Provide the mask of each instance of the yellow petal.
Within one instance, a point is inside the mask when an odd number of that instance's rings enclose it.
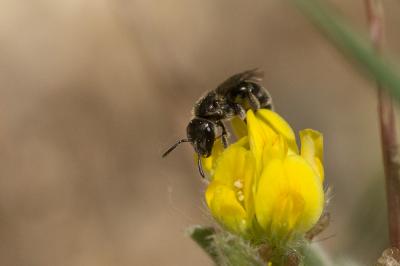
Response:
[[[274,112],[270,110],[266,109],[259,109],[256,114],[257,118],[258,118],[264,122],[270,127],[278,134],[283,136],[286,140],[288,143],[289,148],[295,153],[298,153],[298,148],[296,142],[295,134],[290,126],[281,116]]]
[[[245,148],[246,150],[250,150],[249,144],[249,140],[248,136],[246,136],[239,139],[239,140],[234,143],[231,144],[231,146],[239,146]]]
[[[247,172],[247,163],[250,152],[244,148],[238,145],[231,145],[225,150],[219,159],[216,166],[213,180],[221,182],[228,186],[233,186],[233,183],[238,179],[243,179]]]
[[[284,238],[293,232],[300,233],[304,233],[310,229],[318,220],[322,212],[324,198],[322,185],[315,173],[308,163],[301,157],[296,155],[292,155],[283,160],[279,159],[271,160],[265,168],[260,179],[254,198],[256,218],[260,225],[267,233],[269,237],[275,239]]]
[[[295,156],[288,156],[285,161],[285,171],[289,181],[292,191],[295,191],[301,195],[305,202],[305,206],[303,214],[297,226],[300,232],[306,232],[316,223],[321,216],[324,204],[324,195],[323,186],[320,181],[319,178],[309,166],[309,165],[302,157],[294,155]]]
[[[250,218],[253,212],[252,191],[253,177],[255,173],[255,161],[252,153],[238,144],[245,144],[247,140],[246,137],[226,149],[218,161],[215,171],[213,181],[218,182],[236,191],[241,190],[243,193],[243,204]]]
[[[269,146],[265,146],[264,149],[262,156],[262,166],[261,171],[262,171],[265,166],[268,165],[271,160],[280,159],[282,160],[287,156],[288,152],[288,148],[287,143],[283,136],[281,135],[277,135],[272,139],[274,139],[271,145]],[[260,172],[255,176],[254,187],[254,189],[257,189],[260,177],[262,172]]]
[[[255,160],[252,153],[248,151],[246,155],[245,162],[245,166],[242,170],[241,168],[242,173],[241,176],[243,179],[243,183],[244,205],[249,219],[252,219],[254,214],[254,210],[253,189],[253,182],[256,171],[256,165]]]
[[[264,151],[270,147],[277,136],[275,132],[264,122],[257,118],[254,114],[252,110],[247,111],[247,123],[248,127],[249,141],[250,149],[253,154],[256,160],[257,174],[261,173],[263,156]]]
[[[223,144],[221,139],[219,137],[214,143],[214,147],[213,145],[211,156],[206,158],[201,158],[202,165],[203,169],[208,175],[212,180],[212,176],[213,177],[216,165],[216,162],[224,150]],[[197,164],[197,157],[198,159],[197,154],[195,154],[196,162]]]
[[[260,174],[262,169],[262,162],[265,162],[265,156],[270,156],[272,152],[268,152],[272,149],[275,152],[279,151],[279,154],[282,150],[277,149],[277,147],[283,147],[287,154],[298,154],[298,149],[295,136],[293,131],[287,122],[275,112],[265,109],[259,109],[255,115],[251,109],[247,113],[247,118],[249,137],[250,148],[256,159],[258,175]]]
[[[322,183],[324,180],[323,155],[323,137],[321,133],[317,131],[310,129],[307,129],[300,131],[301,149],[301,156],[307,160],[313,168],[318,174]]]
[[[236,233],[245,233],[248,228],[247,214],[243,207],[238,201],[234,191],[230,188],[223,184],[217,181],[213,181],[208,187],[206,191],[206,200],[207,204],[210,209],[213,216],[217,219],[219,223],[227,229]]]
[[[270,160],[278,158],[282,159],[288,155],[288,144],[285,138],[281,135],[276,135],[273,139],[271,146],[267,147],[265,147],[263,154],[263,165],[267,165],[268,164]]]

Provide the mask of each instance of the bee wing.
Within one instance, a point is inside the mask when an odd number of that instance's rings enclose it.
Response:
[[[245,71],[234,75],[229,78],[219,85],[217,89],[217,92],[221,94],[225,94],[227,92],[232,88],[236,86],[242,82],[252,82],[257,83],[261,81],[263,76],[264,76],[264,73],[256,68],[254,69]]]

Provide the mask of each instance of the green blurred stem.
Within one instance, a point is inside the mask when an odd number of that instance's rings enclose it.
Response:
[[[370,76],[381,83],[383,87],[396,99],[400,101],[400,73],[397,68],[390,64],[382,57],[377,55],[376,51],[372,45],[353,30],[341,17],[334,13],[327,3],[327,1],[315,0],[291,0],[290,2],[294,4],[331,42],[341,52],[345,55],[346,59],[351,59],[357,63],[356,66],[365,73],[370,74]]]
[[[394,113],[393,99],[382,89],[382,85],[378,80],[377,84],[378,88],[378,110],[380,123],[381,139],[383,158],[386,180],[386,189],[388,213],[389,233],[390,242],[392,247],[400,248],[400,175],[398,142],[397,138],[395,112]],[[371,41],[378,55],[381,51],[384,43],[384,17],[383,8],[381,0],[364,0],[369,25]]]

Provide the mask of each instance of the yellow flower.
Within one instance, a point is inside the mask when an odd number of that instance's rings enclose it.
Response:
[[[251,222],[252,206],[252,195],[251,191],[252,179],[254,175],[254,160],[251,152],[239,145],[232,145],[223,152],[216,168],[213,180],[209,185],[206,191],[206,201],[216,219],[232,231],[239,233],[246,233]]]
[[[322,136],[319,132],[309,129],[300,132],[301,147],[300,152],[297,146],[294,132],[286,121],[275,112],[262,108],[255,113],[249,109],[247,113],[247,135],[242,133],[242,138],[224,150],[221,143],[216,143],[211,157],[202,161],[211,178],[205,194],[206,202],[212,214],[221,225],[232,232],[253,240],[265,240],[272,245],[279,245],[287,242],[295,236],[301,236],[315,225],[322,213],[324,202],[323,181],[324,177],[323,168],[323,143]],[[232,125],[243,133],[244,124],[236,119]]]

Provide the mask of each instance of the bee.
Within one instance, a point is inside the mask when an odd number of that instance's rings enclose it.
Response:
[[[200,176],[205,177],[201,162],[201,157],[206,158],[210,156],[215,140],[220,137],[225,148],[228,148],[228,132],[224,123],[236,116],[246,122],[246,111],[250,109],[255,111],[261,108],[273,109],[272,99],[268,91],[258,83],[262,80],[263,73],[255,69],[236,74],[227,79],[215,89],[208,92],[196,102],[192,111],[194,116],[188,124],[186,129],[187,137],[178,141],[167,150],[161,157],[165,157],[178,146],[182,143],[191,143],[195,151],[198,155],[198,167]]]

